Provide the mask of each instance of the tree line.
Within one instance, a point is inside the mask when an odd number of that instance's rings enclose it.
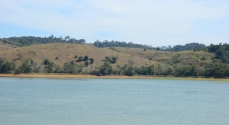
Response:
[[[11,42],[18,44],[22,46],[27,45],[27,46],[33,44],[39,44],[56,43],[64,43],[85,44],[86,42],[86,40],[84,39],[78,39],[72,38],[69,36],[61,37],[63,36],[57,37],[56,37],[53,35],[52,35],[48,37],[40,37],[30,36],[14,37],[4,38],[1,40],[8,42],[10,41]]]
[[[167,46],[155,47],[153,47],[150,45],[136,44],[131,42],[117,41],[112,40],[110,41],[106,40],[102,41],[97,40],[92,44],[96,47],[101,47],[99,48],[108,47],[121,47],[138,48],[142,48],[145,50],[149,49],[150,50],[154,50],[173,51],[181,51],[186,50],[201,49],[207,47],[203,44],[197,43],[188,43],[184,45],[176,45],[172,47],[171,45]],[[2,41],[6,43],[18,45],[16,46],[27,46],[33,44],[39,44],[56,43],[65,43],[86,44],[86,40],[84,39],[78,39],[72,38],[69,36],[61,37],[63,36],[57,37],[56,37],[53,35],[52,35],[48,37],[41,37],[29,36],[15,37],[3,38]]]
[[[229,64],[225,63],[218,63],[208,64],[202,67],[198,67],[197,65],[177,65],[171,66],[163,64],[158,63],[153,65],[146,65],[141,67],[133,66],[134,65],[130,63],[122,66],[116,65],[118,66],[114,68],[113,64],[115,64],[117,60],[118,59],[116,59],[112,57],[107,57],[102,61],[104,61],[103,65],[99,66],[99,67],[88,72],[83,72],[83,68],[88,66],[87,64],[81,65],[80,63],[80,65],[76,63],[78,61],[72,61],[65,63],[62,67],[58,65],[47,59],[45,59],[42,63],[42,67],[37,65],[32,59],[28,59],[24,60],[20,66],[16,67],[17,66],[13,62],[0,60],[0,73],[3,74],[8,74],[12,73],[16,74],[27,73],[58,73],[75,74],[79,74],[81,73],[101,76],[102,75],[119,75],[132,76],[136,75],[157,76],[164,76],[187,77],[211,77],[220,78],[229,77]],[[111,59],[113,58],[114,60]]]
[[[215,58],[214,59],[218,60],[223,63],[229,63],[229,44],[224,43],[226,44],[219,43],[221,44],[217,45],[211,44],[208,48],[208,52],[211,52],[215,54]]]
[[[97,40],[92,44],[96,47],[101,47],[99,48],[108,47],[122,47],[137,48],[143,48],[152,50],[157,48],[153,47],[150,45],[134,44],[136,43],[128,42],[129,43],[122,41],[113,41],[115,40],[110,41],[104,40],[103,42],[98,40]]]
[[[128,42],[112,41],[114,40],[110,41],[104,40],[103,42],[98,40],[96,41],[95,41],[93,45],[96,47],[101,47],[99,48],[106,47],[121,47],[138,48],[143,48],[145,52],[147,49],[151,50],[155,50],[170,51],[181,51],[188,50],[201,49],[207,47],[203,44],[197,43],[188,43],[184,45],[176,45],[172,47],[171,45],[168,46],[154,47],[146,45],[139,44],[135,44],[131,42],[127,43]]]

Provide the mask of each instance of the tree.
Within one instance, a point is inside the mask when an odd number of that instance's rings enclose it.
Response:
[[[84,61],[88,61],[88,56],[84,56],[83,62]]]
[[[150,60],[150,64],[151,64],[152,58],[151,56],[149,59]]]
[[[93,64],[94,63],[94,59],[93,58],[89,58],[90,62],[90,64]]]
[[[45,65],[46,65],[51,62],[47,59],[45,59],[43,63]]]
[[[65,63],[63,67],[64,73],[74,74],[78,73],[77,67],[78,69],[77,63],[76,65],[74,61],[72,61],[68,63]]]
[[[86,61],[84,63],[86,67],[90,64],[88,63],[90,62]]]
[[[81,56],[79,56],[77,62],[80,62],[84,60],[85,59]]]
[[[65,37],[65,41],[67,41],[71,38],[70,37],[69,35]]]
[[[32,39],[29,40],[31,45],[33,43],[33,39]]]
[[[52,73],[54,71],[55,65],[55,64],[47,59],[45,59],[43,63],[44,63],[45,67],[44,66],[45,72],[50,73]]]
[[[134,67],[133,66],[125,65],[122,67],[124,74],[124,75],[131,76],[133,76],[135,73]]]
[[[73,38],[71,39],[70,40],[70,41],[72,45],[75,41],[75,39]]]
[[[75,55],[74,58],[77,58],[79,56]]]
[[[34,61],[31,59],[26,59],[28,60],[24,60],[22,64],[17,68],[15,72],[16,74],[25,73],[30,73],[34,70],[32,69],[35,68]]]
[[[1,69],[0,68],[0,73],[6,74],[10,74],[14,69],[15,71],[16,66],[13,62],[9,62],[8,61],[4,62],[4,64],[0,67]]]
[[[105,61],[103,65],[99,68],[99,72],[97,72],[101,75],[108,75],[112,73],[113,71],[112,67],[108,61]]]
[[[117,57],[112,57],[110,61],[110,62],[114,64],[115,63],[117,62]]]
[[[19,41],[19,44],[20,42],[23,47],[24,43],[24,42],[21,38]]]

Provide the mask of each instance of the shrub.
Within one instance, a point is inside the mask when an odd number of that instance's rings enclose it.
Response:
[[[3,62],[1,60],[1,64],[2,66],[0,68],[0,73],[6,74],[10,74],[11,72],[15,70],[16,66],[13,62],[7,62],[9,61]]]
[[[79,56],[75,55],[74,58],[77,58]]]
[[[89,58],[90,62],[90,64],[93,64],[94,63],[94,59],[93,58]]]
[[[86,67],[89,65],[89,62],[87,61],[85,62],[84,63]]]
[[[81,56],[79,56],[77,62],[80,62],[84,60],[85,59]]]
[[[83,62],[84,61],[88,61],[88,56],[84,56]]]
[[[22,64],[19,66],[15,72],[15,74],[25,73],[29,73],[33,72],[33,69],[34,61],[30,59],[26,59],[28,60],[24,60]]]

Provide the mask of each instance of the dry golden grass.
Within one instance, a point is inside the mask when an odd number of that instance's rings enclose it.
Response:
[[[89,71],[101,66],[104,62],[106,56],[113,57],[111,56],[118,57],[117,63],[111,65],[114,69],[117,65],[122,66],[126,64],[129,64],[133,62],[133,65],[138,67],[155,64],[160,64],[164,67],[170,67],[174,65],[174,64],[179,65],[199,65],[199,66],[213,62],[210,59],[215,55],[213,54],[201,51],[199,52],[190,51],[172,52],[161,51],[151,50],[144,51],[143,49],[135,48],[126,48],[118,47],[114,50],[107,48],[98,48],[91,45],[72,44],[66,43],[52,43],[50,44],[41,44],[22,47],[15,48],[11,47],[0,52],[0,58],[5,60],[14,61],[17,66],[21,64],[22,61],[29,58],[35,61],[35,62],[39,67],[45,59],[48,59],[61,67],[62,67],[64,63],[77,60],[74,56],[89,56],[89,58],[94,58],[94,64],[90,65],[86,68],[84,68],[84,72]],[[84,65],[84,62],[76,62],[80,65]],[[202,56],[206,58],[206,60],[202,60]],[[152,61],[148,60],[152,57]],[[58,59],[54,58],[58,57]]]
[[[14,48],[12,45],[8,44],[5,43],[0,40],[0,52],[1,52]]]
[[[134,66],[141,66],[150,64],[150,60],[136,56],[133,57],[132,55],[124,53],[122,53],[106,48],[97,48],[91,45],[70,44],[66,43],[54,43],[50,44],[42,44],[23,47],[15,48],[8,50],[0,52],[0,58],[12,61],[15,61],[16,65],[17,65],[21,64],[22,60],[29,58],[30,58],[35,61],[38,65],[42,63],[44,59],[48,59],[56,64],[62,67],[64,63],[77,60],[78,59],[74,59],[75,55],[80,56],[84,56],[86,55],[90,57],[88,58],[94,58],[94,64],[91,66],[97,67],[103,64],[103,63],[106,56],[112,57],[110,56],[118,57],[118,60],[116,64],[111,64],[114,68],[118,65],[123,66],[124,64],[128,64],[130,61],[134,62]],[[83,62],[79,62],[79,64],[83,64]],[[151,64],[155,63],[152,60]],[[20,60],[20,55],[22,55]],[[55,59],[57,57],[60,59]]]
[[[143,49],[135,48],[126,48],[118,47],[115,49],[121,53],[123,53],[133,55],[142,58],[147,59],[152,58],[153,61],[160,63],[165,63],[163,64],[172,63],[176,63],[182,65],[194,65],[192,64],[200,65],[203,63],[210,63],[212,62],[211,58],[214,57],[214,54],[206,52],[200,51],[199,52],[189,51],[172,52],[164,51],[150,50],[144,51]],[[202,60],[202,57],[205,57],[206,59],[207,60]]]

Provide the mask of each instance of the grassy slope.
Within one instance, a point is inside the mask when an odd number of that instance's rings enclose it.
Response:
[[[0,40],[0,52],[14,48],[12,45],[5,43]]]
[[[0,58],[5,60],[14,61],[17,66],[21,64],[22,60],[29,58],[33,59],[37,64],[37,66],[41,65],[44,59],[48,59],[52,61],[56,64],[62,67],[64,63],[77,60],[73,57],[76,55],[83,56],[87,55],[90,58],[94,58],[94,64],[89,66],[88,68],[83,68],[86,70],[91,70],[102,65],[105,57],[107,56],[111,57],[112,56],[118,57],[118,60],[116,64],[112,64],[113,68],[117,68],[117,65],[122,66],[131,62],[134,62],[133,65],[139,67],[152,64],[160,64],[169,66],[180,65],[192,65],[194,64],[200,66],[207,64],[212,62],[211,59],[214,55],[213,54],[201,51],[199,52],[190,51],[174,52],[168,52],[152,50],[143,51],[143,49],[133,48],[123,48],[121,47],[114,50],[107,48],[98,48],[91,45],[70,44],[68,43],[54,43],[50,44],[42,44],[16,48],[10,47],[4,51],[0,51]],[[21,54],[23,58],[19,58],[18,54]],[[206,58],[206,60],[201,60],[202,56]],[[76,63],[84,65],[83,62],[78,62]],[[149,61],[149,58],[152,58],[152,61]],[[55,59],[58,55],[59,59]]]
[[[161,63],[173,65],[173,64],[184,65],[191,65],[195,64],[196,65],[200,65],[200,66],[205,64],[210,63],[212,62],[211,58],[214,57],[214,54],[206,52],[200,51],[196,52],[192,51],[171,52],[163,51],[151,50],[143,51],[143,49],[133,48],[117,48],[115,49],[121,53],[129,54],[142,58],[147,59],[152,58],[153,61]],[[207,58],[205,59],[207,60],[202,60],[203,57]]]
[[[14,62],[18,65],[20,64],[23,59],[29,58],[33,59],[37,64],[41,64],[44,59],[48,59],[52,61],[56,64],[62,66],[63,66],[64,63],[77,60],[73,57],[76,55],[80,56],[84,56],[86,55],[90,57],[88,58],[94,58],[94,64],[91,66],[97,66],[97,67],[103,64],[103,61],[106,56],[118,56],[118,60],[116,64],[113,64],[113,67],[116,67],[118,65],[122,66],[132,60],[132,56],[129,54],[122,53],[106,48],[97,48],[91,45],[70,44],[66,43],[55,43],[51,44],[42,44],[23,47],[15,48],[8,50],[0,52],[0,58],[12,61],[13,60],[17,60]],[[148,59],[144,59],[139,57],[134,57],[133,59],[135,67],[136,66],[141,66],[146,64],[150,64],[150,61]],[[17,56],[19,53],[24,56],[19,60],[19,56]],[[58,55],[59,59],[55,59]],[[151,63],[155,63],[156,62],[151,62]]]

